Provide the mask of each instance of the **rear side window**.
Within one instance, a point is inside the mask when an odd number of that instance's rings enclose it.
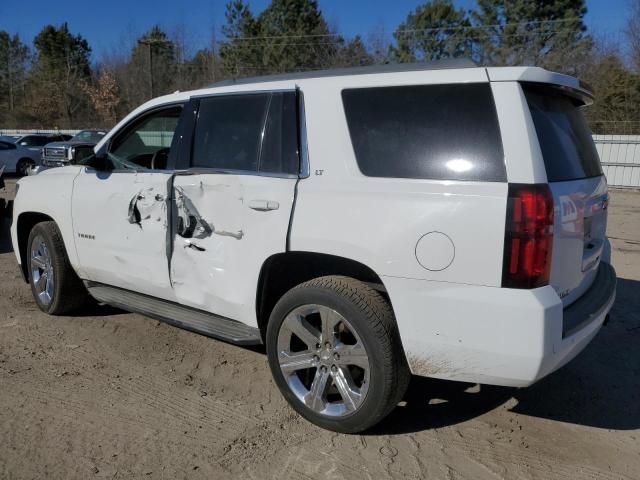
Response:
[[[580,101],[549,87],[528,84],[523,84],[523,88],[535,127],[545,164],[548,182],[566,181],[603,175],[598,155],[590,131],[583,114]]]
[[[443,180],[464,180],[502,182],[507,181],[502,144],[494,100],[488,83],[470,84],[412,86],[354,89],[343,90],[342,95],[349,130],[358,166],[364,175],[374,177],[392,177]]]
[[[195,167],[273,173],[297,174],[299,169],[297,131],[296,96],[294,92],[219,96],[201,99],[195,130],[191,165]]]

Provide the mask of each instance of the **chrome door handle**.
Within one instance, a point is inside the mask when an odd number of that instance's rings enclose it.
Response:
[[[251,200],[248,205],[251,209],[259,211],[267,211],[276,210],[279,208],[279,204],[277,201],[261,200]]]

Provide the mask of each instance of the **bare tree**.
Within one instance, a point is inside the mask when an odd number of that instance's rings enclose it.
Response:
[[[84,84],[83,88],[89,97],[93,107],[97,113],[103,127],[111,127],[117,122],[117,108],[120,102],[119,90],[114,73],[107,69],[102,69],[99,74],[94,85]]]
[[[640,0],[630,0],[630,5],[625,33],[627,37],[629,45],[629,49],[632,63],[636,70],[640,70]]]

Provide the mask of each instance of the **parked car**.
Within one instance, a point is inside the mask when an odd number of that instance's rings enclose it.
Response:
[[[0,198],[0,220],[5,214],[5,213],[7,207],[7,203],[5,198]],[[3,166],[1,167],[0,168],[0,193],[2,193],[5,188],[5,184],[3,176],[4,172],[4,166]]]
[[[56,141],[64,137],[60,135],[48,135],[34,134],[16,137],[10,136],[5,136],[0,139],[0,166],[5,166],[5,173],[16,173],[23,176],[28,174],[28,171],[41,163],[41,150],[44,145],[52,141]]]
[[[236,344],[264,344],[275,383],[295,410],[317,425],[340,432],[360,432],[381,421],[402,399],[411,374],[478,383],[524,387],[538,381],[575,357],[596,335],[614,303],[616,278],[605,233],[608,209],[607,185],[582,109],[593,101],[589,88],[574,78],[537,68],[482,68],[454,62],[421,65],[372,67],[234,81],[191,92],[179,92],[150,101],[129,114],[96,147],[96,154],[73,166],[51,169],[20,181],[11,233],[18,262],[40,309],[55,316],[79,307],[86,296]]]
[[[79,132],[71,138],[66,140],[47,144],[42,151],[42,162],[45,167],[54,167],[61,166],[78,161],[88,156],[93,154],[93,147],[106,135],[107,131],[94,129],[88,129]]]

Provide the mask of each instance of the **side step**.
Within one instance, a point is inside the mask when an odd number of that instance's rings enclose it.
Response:
[[[213,314],[177,304],[153,297],[106,285],[90,282],[85,282],[89,292],[97,301],[128,311],[141,314],[179,327],[232,343],[240,345],[254,345],[263,343],[259,329],[248,326],[242,323]]]

